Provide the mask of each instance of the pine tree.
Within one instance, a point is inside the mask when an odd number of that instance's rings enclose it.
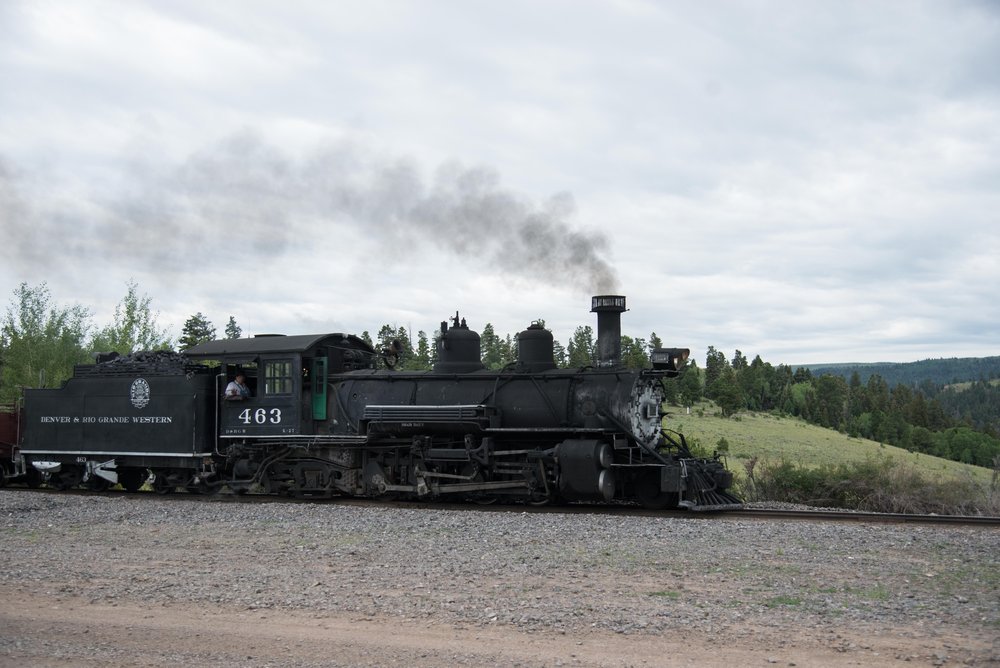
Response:
[[[578,367],[589,366],[593,364],[594,343],[593,336],[593,328],[589,326],[578,326],[575,331],[570,341],[567,349],[568,355],[568,367]]]
[[[415,355],[409,331],[405,326],[399,326],[396,331],[395,342],[397,340],[402,349],[400,356],[400,369],[413,370],[414,359]]]
[[[242,333],[242,329],[236,323],[234,316],[230,315],[225,330],[226,339],[237,339],[241,337]]]
[[[713,399],[719,406],[724,417],[729,417],[743,407],[743,399],[741,389],[737,380],[736,375],[732,367],[727,365],[723,369],[720,375],[716,380],[713,386]]]
[[[678,383],[680,387],[680,397],[683,404],[689,407],[698,402],[702,396],[701,373],[695,360],[690,359],[682,368],[678,377]]]
[[[178,343],[181,350],[186,350],[194,346],[204,342],[214,340],[216,331],[214,325],[200,312],[197,313],[186,320],[182,331],[182,335]]]
[[[558,368],[565,368],[567,365],[567,353],[566,349],[559,341],[554,339],[553,344],[553,357]]]
[[[501,369],[505,365],[503,346],[503,341],[495,332],[493,325],[487,322],[480,335],[481,347],[481,360],[485,368],[495,370]]]
[[[517,342],[513,339],[511,335],[507,334],[505,338],[501,341],[500,348],[502,364],[502,368],[516,361],[518,354]]]
[[[421,330],[418,333],[418,341],[413,362],[415,370],[430,370],[432,367],[431,352],[428,335],[425,331]]]
[[[651,366],[647,349],[647,345],[644,339],[640,338],[633,339],[626,335],[621,335],[621,361],[624,366],[629,369],[639,369],[648,368]]]
[[[715,399],[716,393],[716,386],[724,370],[731,368],[723,353],[715,349],[714,346],[709,346],[707,350],[704,389],[704,395],[708,398]]]

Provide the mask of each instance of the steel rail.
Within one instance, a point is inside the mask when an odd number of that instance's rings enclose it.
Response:
[[[1000,527],[1000,516],[986,516],[868,512],[845,510],[804,510],[749,508],[726,512],[725,517],[752,519],[813,520],[849,522],[862,522],[896,524],[936,524],[989,526]]]
[[[2,490],[60,495],[107,496],[140,500],[151,499],[223,503],[305,503],[359,507],[440,510],[468,512],[509,512],[539,514],[578,514],[699,520],[705,521],[736,520],[820,521],[892,524],[922,524],[964,526],[1000,527],[1000,517],[960,515],[887,513],[834,510],[748,508],[713,512],[694,512],[682,510],[648,510],[635,505],[584,503],[565,505],[495,504],[483,505],[472,502],[426,501],[392,501],[369,498],[335,496],[331,498],[296,497],[256,494],[241,495],[184,493],[160,494],[149,492],[128,493],[116,490],[97,492],[82,489],[60,490],[49,488],[3,487]]]

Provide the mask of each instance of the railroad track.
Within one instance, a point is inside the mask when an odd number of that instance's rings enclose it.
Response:
[[[884,513],[826,510],[751,509],[727,512],[726,517],[747,518],[860,522],[899,524],[935,524],[989,526],[1000,527],[1000,517],[990,516]]]
[[[501,504],[481,505],[470,502],[460,503],[446,502],[399,501],[343,497],[335,497],[330,499],[298,498],[252,494],[239,496],[227,494],[204,495],[179,493],[162,495],[149,492],[130,494],[119,491],[94,492],[81,489],[60,491],[47,488],[4,487],[0,488],[30,493],[116,497],[140,500],[152,499],[220,503],[302,503],[379,508],[443,510],[467,512],[512,512],[538,514],[587,514],[612,516],[666,518],[718,521],[738,519],[851,522],[890,524],[923,524],[965,526],[1000,527],[1000,517],[990,516],[884,513],[828,510],[749,508],[719,512],[703,513],[678,510],[647,510],[634,505],[616,504],[585,504],[536,506],[521,504]]]

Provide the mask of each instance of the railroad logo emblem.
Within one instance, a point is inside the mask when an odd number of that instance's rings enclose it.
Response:
[[[150,387],[147,381],[141,378],[137,378],[132,384],[130,390],[130,399],[133,406],[140,409],[145,407],[149,403],[150,397]]]

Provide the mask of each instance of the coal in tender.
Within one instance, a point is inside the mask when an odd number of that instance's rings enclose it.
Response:
[[[143,374],[168,375],[183,375],[204,370],[204,366],[192,362],[184,355],[171,351],[139,351],[128,355],[118,356],[102,353],[94,355],[99,363],[92,365],[80,365],[75,368],[75,376],[109,375],[113,376]]]

